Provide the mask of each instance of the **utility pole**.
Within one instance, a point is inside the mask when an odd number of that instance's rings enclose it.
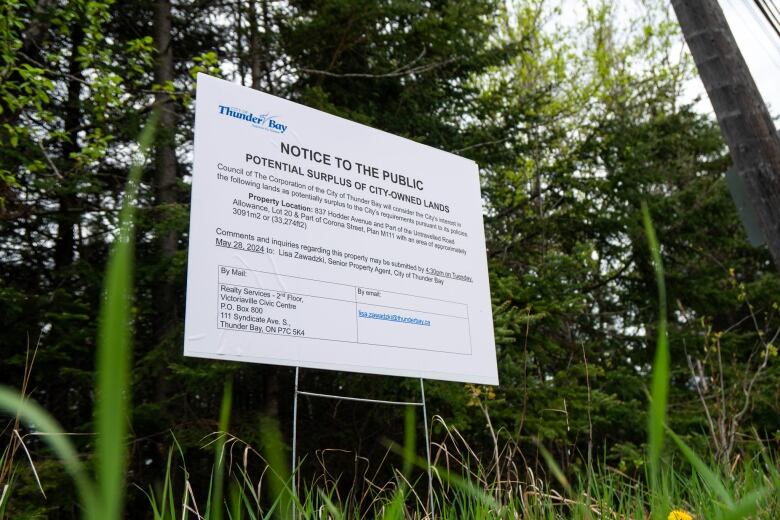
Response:
[[[738,174],[744,182],[747,196],[755,211],[761,229],[776,267],[780,272],[780,141],[769,113],[738,47],[717,0],[672,0],[672,4],[685,38],[714,109],[720,127]]]

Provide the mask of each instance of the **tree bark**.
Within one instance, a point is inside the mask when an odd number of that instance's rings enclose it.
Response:
[[[267,37],[268,25],[267,3],[263,0],[261,5],[264,27],[264,35],[260,34],[258,21],[259,15],[256,0],[249,0],[248,5],[249,37],[249,64],[251,80],[251,87],[258,90],[262,88],[262,79],[268,77],[265,73],[268,56]],[[278,421],[279,415],[279,406],[280,384],[278,374],[279,366],[264,366],[261,372],[263,377],[263,415]],[[270,83],[265,87],[270,89]]]
[[[58,190],[58,196],[57,232],[54,248],[54,260],[58,271],[72,264],[75,258],[75,229],[79,219],[78,209],[79,203],[75,188],[71,185],[74,175],[75,162],[72,156],[80,151],[78,140],[78,129],[81,119],[81,90],[82,68],[79,62],[79,48],[82,44],[84,39],[84,31],[79,19],[71,26],[71,53],[69,58],[67,92],[63,122],[68,138],[62,141],[62,164],[66,166],[61,171],[62,178]]]
[[[260,13],[258,13],[256,0],[250,0],[248,4],[249,32],[249,61],[251,77],[251,86],[255,89],[264,89],[273,94],[273,87],[270,68],[273,61],[271,54],[271,18],[267,0],[261,0],[260,7]],[[259,32],[258,18],[262,16],[263,32]],[[265,85],[261,84],[265,79]]]
[[[251,78],[251,87],[254,89],[260,89],[261,65],[261,52],[259,42],[259,36],[257,19],[258,17],[257,9],[255,0],[250,0],[248,4],[249,24],[249,46],[250,50],[249,55]]]
[[[160,90],[155,94],[155,103],[159,116],[155,159],[156,173],[154,181],[155,203],[163,216],[167,207],[177,202],[177,168],[175,148],[175,127],[176,121],[175,104],[170,94],[163,89],[174,81],[174,68],[171,38],[171,0],[157,0],[155,16],[155,44],[157,52],[155,79]],[[173,296],[173,287],[169,280],[164,279],[160,285],[158,305],[160,312],[161,329],[167,332],[176,314]],[[175,255],[177,247],[177,234],[173,229],[162,233],[159,238],[160,253],[162,262],[167,263]]]
[[[262,11],[264,32],[263,33],[263,53],[262,68],[266,81],[266,88],[268,92],[273,94],[275,91],[271,74],[272,64],[274,60],[271,52],[271,48],[272,38],[271,40],[272,25],[268,2],[268,0],[261,0],[261,7]]]
[[[671,0],[686,40],[715,111],[718,121],[738,173],[745,183],[747,195],[752,204],[776,267],[780,271],[780,141],[770,115],[736,43],[723,13],[716,0]]]
[[[167,209],[177,202],[178,197],[177,182],[177,165],[175,145],[176,121],[176,108],[172,95],[165,90],[174,81],[174,62],[172,42],[172,6],[170,0],[158,0],[155,5],[154,30],[154,38],[157,55],[155,67],[155,81],[159,90],[155,93],[155,104],[158,115],[158,123],[156,137],[154,190],[157,220],[166,219]],[[155,333],[164,350],[176,323],[178,312],[174,285],[170,277],[168,268],[177,251],[178,236],[176,231],[165,225],[158,238],[162,274],[156,279],[155,298],[157,313]],[[156,393],[158,401],[165,410],[168,394],[166,352],[162,355],[163,363],[157,383]]]

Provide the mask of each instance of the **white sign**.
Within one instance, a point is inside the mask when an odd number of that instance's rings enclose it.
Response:
[[[197,91],[184,355],[189,356],[489,384],[498,384],[478,171],[472,161],[251,89],[199,73]]]

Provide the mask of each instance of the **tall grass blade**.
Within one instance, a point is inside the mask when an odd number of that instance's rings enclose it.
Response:
[[[720,479],[694,451],[680,438],[671,429],[667,429],[669,435],[680,450],[702,479],[707,485],[730,510],[735,506],[735,502]]]
[[[245,472],[241,469],[239,470],[242,474],[244,481],[249,484],[246,488],[241,488],[240,496],[244,507],[243,511],[247,514],[250,520],[257,520],[257,515],[255,514],[255,510],[259,510],[260,499],[255,492],[251,482]]]
[[[659,313],[655,355],[653,367],[651,390],[651,398],[648,423],[648,436],[649,446],[648,461],[650,472],[650,489],[653,505],[653,518],[663,518],[663,511],[665,505],[661,499],[663,494],[660,481],[660,460],[663,443],[669,387],[670,361],[667,332],[667,315],[666,292],[663,264],[661,258],[660,249],[647,205],[643,201],[642,206],[642,212],[644,227],[650,250],[654,268],[658,293],[658,303]]]
[[[548,467],[553,474],[553,475],[563,487],[570,497],[574,496],[573,488],[563,472],[550,453],[541,443],[537,442],[537,447],[542,455]]]
[[[168,451],[165,476],[164,478],[162,494],[160,501],[160,507],[159,514],[161,520],[168,518],[173,519],[175,518],[175,509],[173,501],[173,491],[172,476],[171,472],[174,448],[171,446]],[[152,505],[156,507],[154,500]]]
[[[402,474],[403,478],[399,479],[399,485],[390,502],[387,504],[383,518],[389,520],[400,519],[404,517],[404,513],[406,496],[406,483],[407,483],[416,459],[415,409],[411,407],[406,407],[405,413],[404,432],[404,443],[401,450],[403,460],[402,465]]]
[[[2,489],[0,489],[0,520],[4,519],[7,507],[10,497],[10,489],[14,482],[15,478],[15,474],[11,473],[8,478],[6,482],[2,485]],[[4,462],[0,456],[0,463]]]
[[[342,520],[343,516],[340,510],[335,506],[331,500],[323,491],[318,489],[317,492],[320,499],[323,503],[330,516],[335,520]]]
[[[99,323],[97,357],[97,400],[95,413],[96,423],[96,473],[100,504],[100,520],[119,520],[123,511],[127,447],[126,442],[128,414],[131,347],[130,310],[133,288],[134,240],[133,227],[136,197],[143,167],[143,159],[131,167],[122,206],[119,215],[119,231],[110,252],[104,283],[105,299],[101,305]],[[145,157],[151,145],[156,125],[156,118],[152,116],[141,133],[139,141],[141,156]]]
[[[407,406],[405,410],[404,433],[403,458],[403,463],[402,470],[404,477],[408,480],[414,464],[416,453],[416,419],[415,415],[416,411],[414,407]]]
[[[744,498],[734,505],[730,510],[723,513],[719,516],[719,520],[740,520],[752,516],[758,509],[763,500],[769,496],[772,489],[766,487],[747,494]]]
[[[268,418],[262,418],[260,429],[263,448],[262,452],[269,466],[269,490],[274,504],[271,509],[277,508],[276,517],[286,519],[292,517],[292,501],[293,497],[292,488],[293,484],[290,471],[284,454],[285,450],[278,424],[275,420]],[[270,509],[267,516],[271,517]]]
[[[232,378],[228,378],[225,382],[223,390],[219,421],[219,428],[220,436],[215,443],[215,458],[210,520],[222,520],[223,516],[223,501],[225,458],[225,453],[226,433],[229,427],[229,422],[232,404],[233,383]]]
[[[466,497],[474,500],[479,506],[488,510],[499,510],[501,505],[492,494],[485,490],[471,478],[466,478],[451,471],[447,467],[434,466],[433,470],[438,480],[456,489]],[[414,454],[414,465],[421,469],[427,470],[428,466],[427,459]],[[405,452],[403,447],[399,446],[395,443],[390,443],[388,447],[390,451],[403,456]]]
[[[245,490],[239,487],[236,481],[231,481],[231,484],[229,488],[229,502],[228,513],[230,518],[233,519],[240,520],[243,516],[241,495],[245,493]]]
[[[99,516],[96,513],[97,497],[95,488],[90,480],[74,446],[66,437],[65,433],[55,419],[44,409],[32,400],[24,398],[15,391],[6,387],[0,386],[0,409],[5,411],[12,415],[18,415],[23,423],[34,426],[36,431],[47,434],[41,437],[61,460],[66,470],[73,480],[80,498],[88,517],[92,520],[98,520]]]

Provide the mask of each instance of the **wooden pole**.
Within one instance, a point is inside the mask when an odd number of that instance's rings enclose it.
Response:
[[[747,196],[754,209],[776,267],[780,272],[780,141],[769,113],[738,47],[717,0],[672,0],[673,7],[709,97],[738,174],[744,181]]]

